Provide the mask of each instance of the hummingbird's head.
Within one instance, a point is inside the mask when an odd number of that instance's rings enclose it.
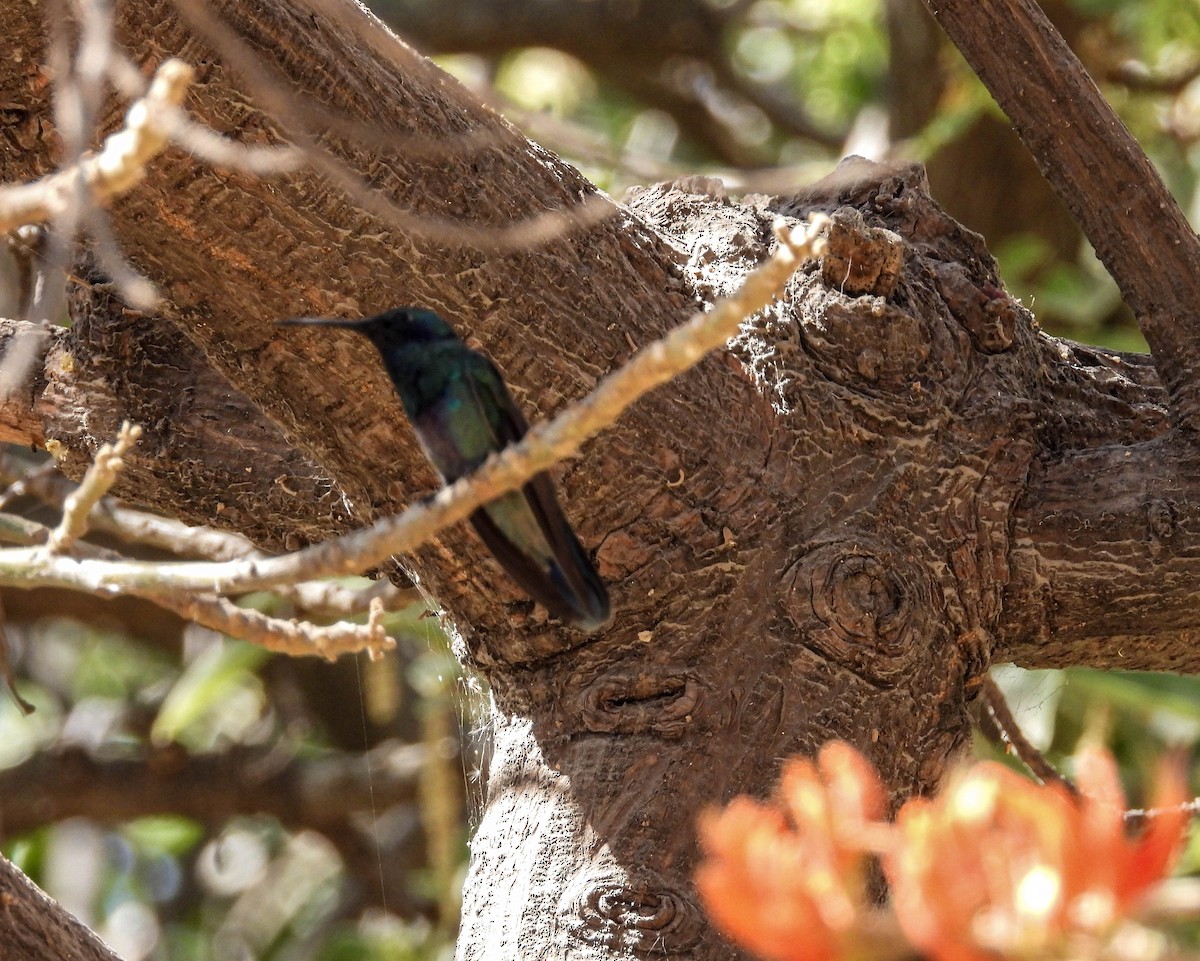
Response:
[[[389,310],[359,322],[359,329],[377,343],[383,342],[426,343],[460,339],[452,327],[434,310],[416,307],[404,307]]]
[[[402,348],[407,346],[459,340],[458,336],[450,325],[433,310],[416,307],[404,307],[391,309],[371,317],[355,320],[336,318],[296,318],[278,321],[280,325],[295,326],[321,326],[354,330],[367,337],[382,351],[392,348]]]
[[[429,404],[431,398],[422,393],[421,384],[430,379],[425,375],[436,363],[436,358],[468,350],[450,325],[435,312],[426,308],[406,307],[392,309],[364,319],[352,320],[337,318],[300,318],[278,321],[281,325],[330,327],[355,331],[369,339],[378,351],[409,415],[416,416]]]

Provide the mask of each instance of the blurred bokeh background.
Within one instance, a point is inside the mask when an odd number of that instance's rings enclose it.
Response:
[[[450,957],[471,822],[482,796],[487,749],[486,693],[460,675],[438,619],[417,603],[389,615],[399,648],[379,661],[346,657],[334,664],[279,656],[184,624],[147,603],[101,601],[47,591],[1,592],[18,692],[37,709],[26,717],[7,693],[0,694],[0,843],[5,854],[107,939],[125,959],[375,961]],[[534,139],[569,160],[617,198],[629,186],[698,172],[723,178],[731,192],[788,193],[826,174],[845,153],[926,163],[935,196],[958,220],[984,235],[1010,288],[1052,332],[1121,350],[1144,346],[1115,289],[997,109],[916,0],[374,0],[376,13]],[[1193,0],[1045,0],[1043,6],[1135,133],[1194,223],[1200,219],[1200,5]],[[999,677],[1029,737],[1060,763],[1085,729],[1107,732],[1136,801],[1150,762],[1168,745],[1193,746],[1200,734],[1200,684],[1189,678],[1080,671],[1031,673],[1004,668]],[[54,509],[21,488],[1,496],[7,509],[52,521]],[[284,616],[294,601],[263,594],[245,602]],[[7,484],[35,463],[3,464]],[[1196,868],[1200,851],[1191,850],[1182,868]]]

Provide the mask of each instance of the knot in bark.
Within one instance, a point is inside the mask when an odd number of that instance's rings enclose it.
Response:
[[[968,333],[976,349],[984,353],[993,354],[1005,351],[1012,345],[1019,313],[1018,305],[1001,289],[986,279],[976,282],[961,263],[940,263],[934,270],[938,291],[951,314]]]
[[[931,582],[925,570],[898,552],[882,551],[876,554],[857,545],[850,547],[834,544],[821,546],[803,557],[793,578],[785,603],[790,618],[803,632],[806,645],[823,656],[850,669],[876,686],[890,687],[910,669],[921,648],[919,642],[932,615],[934,596]]]
[[[818,618],[846,641],[873,643],[876,649],[891,648],[902,633],[911,610],[904,588],[896,576],[875,557],[862,555],[846,555],[837,559],[826,572],[824,582],[813,598],[813,606]]]
[[[571,712],[579,716],[581,729],[595,733],[632,734],[649,734],[671,739],[682,736],[698,710],[702,697],[700,685],[691,673],[665,666],[648,673],[644,670],[613,671],[599,678],[572,698]]]
[[[895,290],[904,262],[905,247],[902,238],[896,233],[885,228],[867,226],[861,212],[845,205],[832,214],[825,255],[821,259],[821,274],[824,285],[852,297],[872,295],[889,298]]]
[[[688,951],[699,943],[707,925],[703,912],[690,897],[654,878],[606,879],[598,882],[585,893],[578,906],[578,916],[583,924],[580,934],[584,940],[601,943],[610,948],[631,951],[638,955],[672,956]]]

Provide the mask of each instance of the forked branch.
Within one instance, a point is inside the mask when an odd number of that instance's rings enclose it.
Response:
[[[926,0],[927,6],[1008,116],[1049,182],[1066,204],[1123,294],[1151,348],[1160,375],[1169,392],[1174,423],[1192,429],[1200,429],[1200,380],[1193,373],[1200,365],[1200,241],[1149,159],[1035,0]]]

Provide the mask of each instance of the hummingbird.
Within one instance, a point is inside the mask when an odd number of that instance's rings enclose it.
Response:
[[[310,325],[354,330],[376,346],[423,450],[444,481],[450,484],[479,467],[490,455],[521,439],[529,428],[496,367],[486,355],[467,346],[444,319],[432,310],[405,306],[359,320],[301,318],[279,321],[284,325]],[[519,489],[504,494],[475,510],[468,518],[488,549],[512,579],[554,616],[586,632],[596,631],[611,618],[607,589],[567,521],[548,473],[539,473]]]

